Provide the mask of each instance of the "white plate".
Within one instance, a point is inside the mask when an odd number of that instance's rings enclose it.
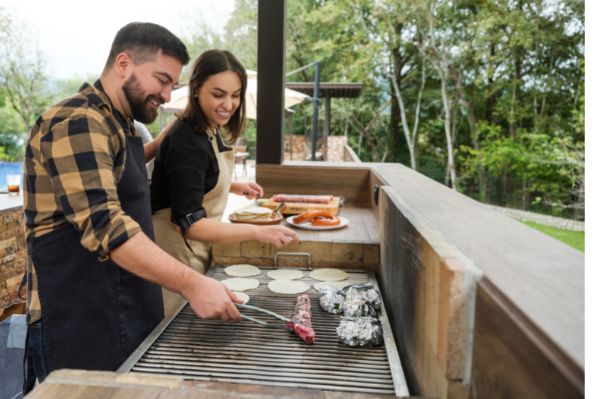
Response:
[[[350,222],[346,218],[338,216],[340,220],[340,224],[333,226],[315,226],[308,222],[298,224],[293,222],[293,218],[298,215],[294,215],[286,218],[286,222],[292,226],[308,230],[330,230],[339,229],[345,227]]]

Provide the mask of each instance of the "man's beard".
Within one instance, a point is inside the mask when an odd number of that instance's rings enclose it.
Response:
[[[162,101],[154,96],[145,96],[140,84],[134,72],[129,78],[124,84],[122,88],[130,107],[133,119],[143,123],[152,123],[156,118],[158,114],[156,109],[150,107],[149,103],[152,98],[155,98],[160,104]]]

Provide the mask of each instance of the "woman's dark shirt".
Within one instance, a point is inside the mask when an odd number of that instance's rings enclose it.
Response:
[[[171,207],[171,220],[185,230],[184,226],[180,222],[186,215],[200,212],[204,217],[206,213],[203,207],[203,196],[216,186],[219,175],[218,162],[211,143],[215,138],[204,132],[197,132],[189,123],[177,120],[166,135],[157,153],[151,183],[151,198],[152,212]]]

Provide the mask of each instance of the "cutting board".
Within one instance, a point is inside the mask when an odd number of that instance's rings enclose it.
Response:
[[[284,207],[279,211],[284,215],[293,215],[302,213],[311,210],[323,210],[328,211],[335,215],[337,215],[339,211],[341,202],[340,197],[334,196],[329,203],[316,203],[294,202],[286,202]],[[269,199],[261,203],[262,206],[272,209],[275,209],[282,203],[273,201]]]

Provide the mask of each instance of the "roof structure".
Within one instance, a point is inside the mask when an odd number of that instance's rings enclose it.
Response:
[[[363,85],[359,83],[332,83],[324,82],[320,83],[319,98],[355,98],[359,96],[362,90]],[[290,82],[285,84],[286,88],[298,91],[311,96],[313,95],[314,87],[314,82]]]

